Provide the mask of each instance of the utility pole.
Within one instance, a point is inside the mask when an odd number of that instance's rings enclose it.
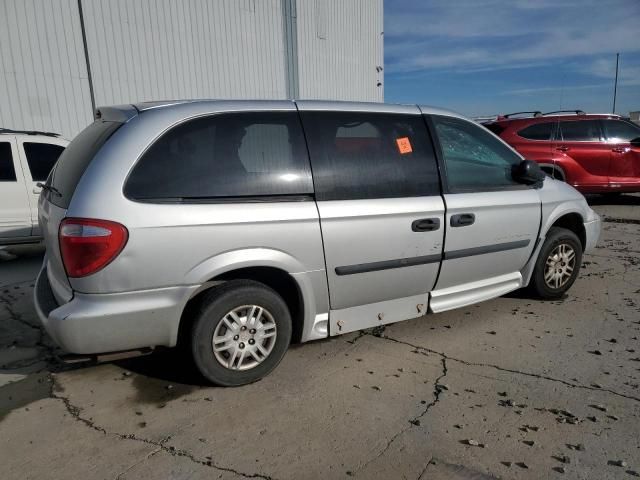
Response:
[[[614,89],[613,100],[613,104],[612,113],[615,114],[616,104],[617,87],[618,79],[618,75],[619,57],[619,53],[617,53],[616,56],[616,63],[615,78]]]

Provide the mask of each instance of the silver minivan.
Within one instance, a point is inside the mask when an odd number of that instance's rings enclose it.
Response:
[[[305,342],[466,306],[527,286],[541,298],[559,298],[576,281],[583,252],[594,247],[600,232],[600,220],[574,188],[547,177],[491,132],[453,112],[422,106],[310,101],[178,101],[99,108],[94,122],[76,137],[61,156],[39,199],[39,220],[48,251],[34,291],[38,314],[50,335],[67,352],[90,355],[162,346],[188,345],[197,368],[210,382],[227,386],[246,384],[267,375],[280,362],[291,342]]]

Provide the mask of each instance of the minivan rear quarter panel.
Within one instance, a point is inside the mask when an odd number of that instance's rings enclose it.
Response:
[[[85,293],[109,293],[160,288],[168,286],[201,284],[228,270],[228,263],[216,259],[230,252],[245,252],[248,259],[244,266],[274,266],[291,273],[309,272],[313,292],[327,292],[317,209],[312,199],[261,203],[224,201],[194,204],[144,203],[125,198],[123,187],[136,161],[155,140],[175,125],[197,117],[225,112],[254,111],[296,111],[293,102],[259,102],[203,102],[182,104],[169,109],[152,109],[131,119],[125,128],[119,129],[97,155],[78,185],[67,213],[70,217],[98,218],[122,223],[129,230],[129,240],[121,254],[102,270],[88,277],[69,279],[73,289]],[[311,299],[320,312],[326,311],[326,298]]]

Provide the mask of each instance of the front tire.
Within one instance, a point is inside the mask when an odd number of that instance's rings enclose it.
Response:
[[[582,244],[575,233],[564,228],[552,227],[549,231],[537,259],[530,286],[534,293],[543,299],[560,299],[564,294],[574,283],[578,275],[582,259]]]
[[[191,348],[194,361],[201,374],[212,383],[222,386],[238,386],[254,382],[262,378],[275,369],[286,353],[291,339],[292,325],[290,313],[285,302],[274,290],[258,282],[246,280],[232,280],[206,293],[196,311],[191,333]]]

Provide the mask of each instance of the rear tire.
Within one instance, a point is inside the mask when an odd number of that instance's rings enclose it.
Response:
[[[529,288],[538,296],[543,299],[560,299],[573,284],[578,276],[582,259],[582,245],[576,234],[568,229],[553,226],[549,231],[537,259]]]
[[[291,339],[292,325],[290,313],[284,300],[272,289],[258,282],[247,280],[232,280],[205,293],[196,311],[191,333],[191,350],[194,362],[200,372],[208,381],[221,386],[239,386],[254,382],[262,378],[275,369],[286,353]]]

